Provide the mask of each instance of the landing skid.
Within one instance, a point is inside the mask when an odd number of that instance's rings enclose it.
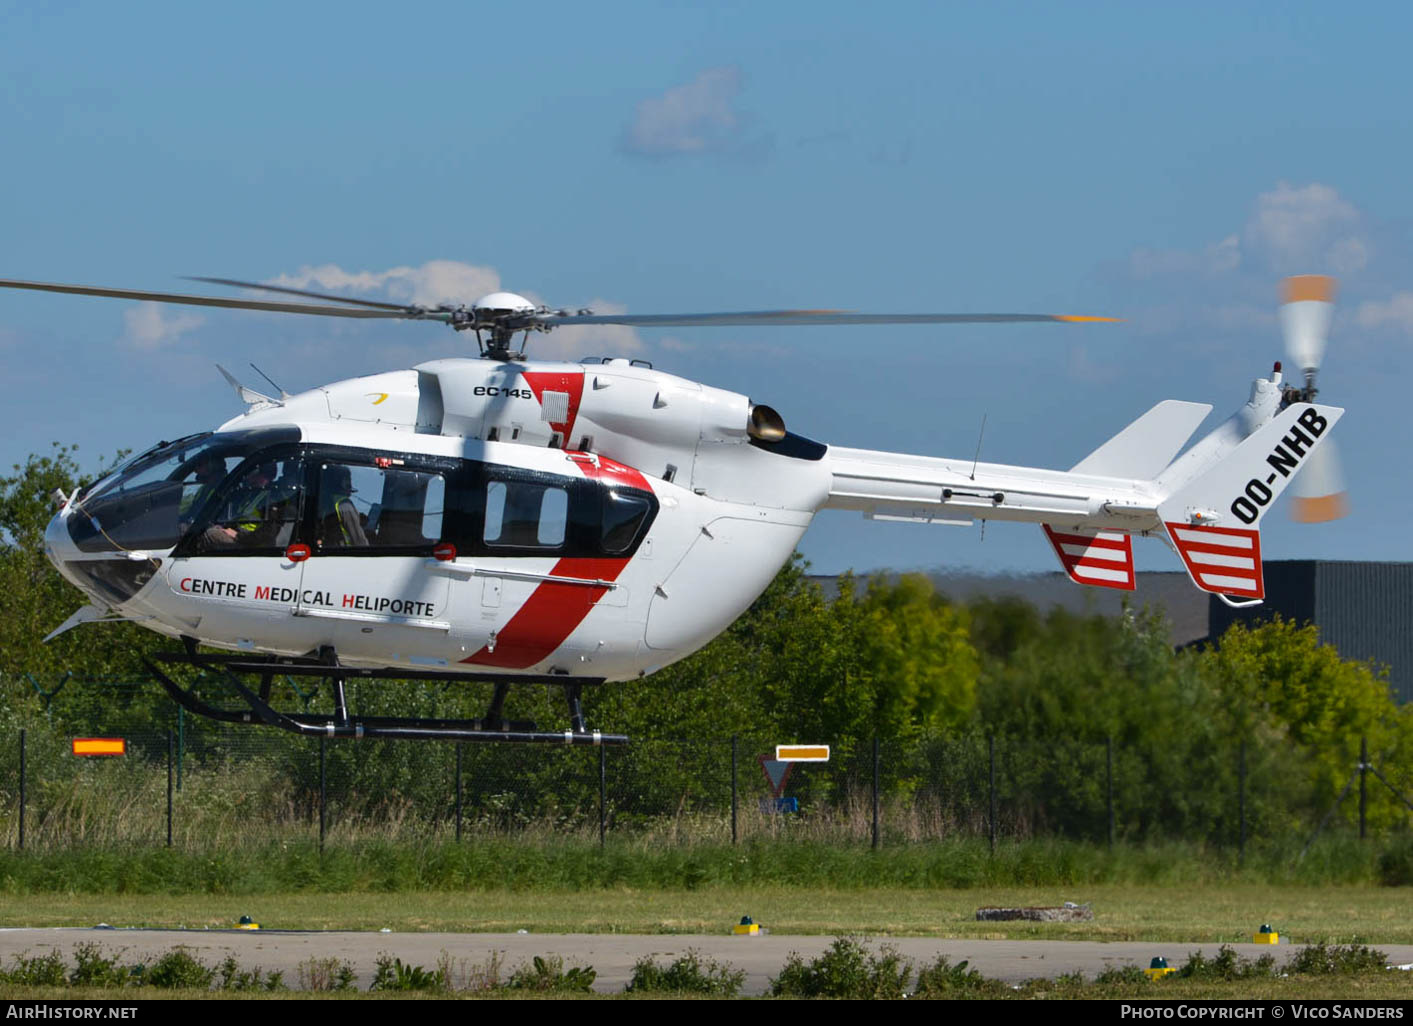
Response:
[[[604,679],[561,675],[460,674],[438,671],[409,672],[398,668],[369,669],[341,666],[333,649],[322,649],[316,659],[200,653],[193,638],[183,638],[184,652],[157,654],[155,658],[162,663],[187,663],[201,670],[218,672],[247,707],[235,710],[212,707],[148,661],[144,664],[177,704],[195,714],[222,722],[271,726],[306,736],[481,742],[584,745],[624,745],[630,740],[625,736],[586,729],[580,702],[583,686],[602,684]],[[494,692],[486,715],[480,719],[466,720],[352,716],[348,711],[344,682],[349,678],[388,679],[493,683]],[[507,721],[501,715],[510,684],[543,684],[564,687],[572,728],[562,731],[539,731],[531,721]],[[279,712],[269,704],[271,684],[275,674],[329,679],[334,686],[334,711],[332,715]],[[241,680],[239,675],[254,675],[260,680],[258,693]]]

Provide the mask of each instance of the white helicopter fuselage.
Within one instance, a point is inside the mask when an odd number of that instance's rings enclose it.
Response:
[[[83,619],[120,618],[217,648],[299,657],[330,647],[345,665],[488,674],[560,674],[617,681],[644,675],[698,650],[747,609],[790,556],[817,511],[827,507],[858,510],[871,518],[953,524],[991,518],[1045,523],[1066,570],[1078,582],[1132,588],[1131,534],[1159,534],[1176,518],[1195,525],[1246,518],[1239,503],[1270,502],[1273,489],[1232,493],[1231,513],[1189,503],[1175,514],[1158,508],[1181,483],[1225,459],[1278,413],[1280,379],[1258,381],[1248,406],[1172,466],[1193,465],[1180,481],[1159,475],[1211,407],[1166,402],[1069,472],[830,447],[785,432],[777,414],[743,397],[622,360],[583,364],[454,359],[333,384],[277,400],[241,389],[251,408],[208,436],[159,451],[173,469],[166,479],[143,470],[142,459],[66,501],[45,538],[51,560],[95,602]],[[208,524],[250,467],[274,461],[297,479],[282,536],[255,547],[202,543],[202,518],[176,526],[203,446],[216,453],[225,439],[237,439],[225,482],[204,505]],[[170,523],[145,546],[140,531],[125,536],[115,511]],[[329,494],[339,473],[365,483],[351,498]],[[358,509],[363,525],[338,524],[339,498]]]

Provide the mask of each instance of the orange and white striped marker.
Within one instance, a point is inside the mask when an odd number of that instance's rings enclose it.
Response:
[[[72,742],[72,754],[76,756],[124,756],[126,751],[126,743],[124,738],[74,738]]]
[[[829,760],[830,749],[828,745],[777,745],[775,759],[780,762],[825,762]]]

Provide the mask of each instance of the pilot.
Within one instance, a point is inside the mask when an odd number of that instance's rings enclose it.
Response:
[[[321,508],[323,512],[320,522],[320,540],[322,545],[329,547],[367,547],[369,543],[360,517],[351,496],[354,492],[350,467],[339,465],[324,467],[321,490]]]
[[[259,463],[251,466],[229,499],[226,515],[220,523],[214,524],[202,534],[206,548],[219,548],[240,545],[259,545],[262,539],[261,528],[265,526],[271,495],[271,485],[275,476],[274,463]]]
[[[178,518],[183,534],[190,526],[192,520],[224,478],[226,472],[223,460],[213,453],[207,452],[198,457],[192,480],[183,485],[183,493],[180,500]]]

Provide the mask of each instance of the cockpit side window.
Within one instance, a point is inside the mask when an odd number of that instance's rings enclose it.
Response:
[[[199,484],[184,491],[183,499],[191,498],[191,506],[199,519],[193,520],[193,553],[203,555],[264,555],[281,552],[295,539],[302,512],[303,480],[302,462],[295,456],[280,458],[255,457],[242,466],[223,487],[208,496],[200,493],[207,485]]]
[[[193,436],[157,446],[129,462],[78,497],[70,521],[70,533],[79,549],[85,552],[130,551],[162,551],[179,545],[185,549],[194,526],[220,514],[211,503],[230,473],[254,452],[269,451],[273,444],[299,439],[298,429],[292,427]]]

